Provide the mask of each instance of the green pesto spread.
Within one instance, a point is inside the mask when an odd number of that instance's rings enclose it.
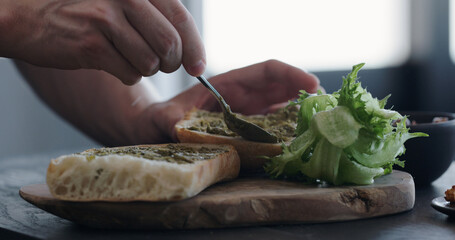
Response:
[[[92,149],[79,153],[86,156],[87,161],[90,161],[99,156],[116,155],[125,155],[148,159],[149,160],[171,162],[169,163],[185,164],[192,163],[203,160],[211,159],[222,153],[228,152],[228,150],[224,148],[195,147],[190,147],[173,144],[169,144],[164,146],[134,146],[110,148],[106,148]]]
[[[278,140],[286,142],[292,140],[295,136],[296,125],[298,109],[294,105],[293,107],[284,108],[274,113],[266,115],[255,115],[247,116],[235,113],[237,116],[261,127],[278,138]],[[213,134],[233,137],[238,135],[230,130],[228,128],[224,121],[222,112],[210,112],[202,110],[198,110],[195,115],[195,118],[191,126],[188,127],[189,130],[209,133]]]

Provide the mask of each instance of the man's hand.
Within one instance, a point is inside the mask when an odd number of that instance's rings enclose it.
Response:
[[[232,111],[249,115],[254,114],[265,114],[273,111],[280,107],[284,107],[288,100],[298,97],[299,90],[305,90],[313,94],[320,87],[318,78],[299,69],[275,60],[271,60],[266,62],[235,70],[214,77],[209,80],[225,99],[230,106]],[[177,121],[182,119],[185,112],[194,107],[211,111],[216,111],[220,109],[218,103],[208,90],[200,84],[198,84],[166,102],[152,104],[145,113],[147,114],[142,121],[145,125],[152,121],[162,136],[177,141],[174,128]],[[153,135],[144,131],[144,137]]]
[[[211,111],[219,110],[218,102],[202,84],[198,84],[167,101],[161,102],[153,94],[147,81],[143,81],[133,86],[126,86],[115,80],[113,76],[101,71],[86,70],[70,71],[36,67],[17,60],[16,64],[36,92],[51,108],[86,134],[106,146],[112,146],[163,143],[177,141],[174,128],[176,123],[184,117],[185,112],[190,110],[194,107]],[[289,100],[297,97],[299,90],[303,89],[309,92],[315,92],[319,87],[319,80],[313,75],[281,62],[272,60],[232,71],[214,77],[209,80],[221,93],[233,111],[245,114],[263,114],[274,111],[278,106],[282,106]]]
[[[167,73],[175,71],[183,64],[188,73],[194,76],[198,76],[204,72],[206,60],[204,47],[193,19],[179,0],[61,0],[57,1],[49,0],[4,0],[0,9],[0,32],[5,34],[0,35],[0,56],[20,59],[38,66],[66,69],[79,69],[83,68],[103,70],[117,77],[124,83],[130,85],[136,83],[143,76],[149,76],[154,74],[159,70]]]

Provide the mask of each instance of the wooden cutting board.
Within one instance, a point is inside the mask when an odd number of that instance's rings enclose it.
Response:
[[[173,202],[138,202],[120,203],[98,202],[82,203],[56,200],[50,193],[45,184],[40,184],[25,186],[20,189],[20,194],[23,199],[48,212],[76,223],[99,228],[138,228],[145,229],[156,228],[179,229],[212,228],[259,225],[308,223],[341,221],[368,218],[403,212],[413,208],[415,197],[414,183],[412,177],[407,173],[395,170],[393,173],[376,179],[374,184],[366,186],[335,186],[307,184],[294,182],[271,180],[264,177],[257,177],[241,178],[231,182],[222,183],[212,186],[194,197],[186,200]]]

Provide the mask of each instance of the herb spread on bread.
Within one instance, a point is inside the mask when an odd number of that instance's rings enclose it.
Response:
[[[240,167],[240,159],[234,147],[229,145],[178,143],[130,146],[110,148],[92,149],[80,153],[65,155],[51,160],[47,171],[46,180],[50,193],[56,198],[60,200],[78,201],[82,202],[95,201],[124,202],[135,201],[151,201],[156,202],[181,200],[194,196],[209,186],[217,182],[237,178]]]
[[[292,140],[295,136],[295,131],[298,111],[297,107],[290,107],[278,110],[277,112],[266,115],[255,115],[247,116],[236,113],[237,116],[259,126],[268,132],[276,136],[281,141],[286,142]],[[189,130],[209,133],[218,135],[234,137],[238,135],[230,130],[228,128],[224,121],[222,112],[210,112],[202,110],[198,110],[195,120],[192,125],[188,127]]]
[[[197,161],[211,159],[217,155],[229,151],[224,148],[211,148],[205,147],[195,148],[171,144],[160,147],[140,146],[119,147],[113,148],[106,148],[92,149],[85,151],[79,154],[85,155],[87,160],[90,161],[98,156],[115,155],[128,155],[156,161],[164,161],[173,163],[184,164],[193,163]]]

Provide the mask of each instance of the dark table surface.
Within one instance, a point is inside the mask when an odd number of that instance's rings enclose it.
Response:
[[[221,229],[173,231],[161,230],[145,230],[137,231],[92,229],[74,224],[37,208],[20,198],[18,192],[21,186],[45,182],[45,172],[50,159],[72,151],[67,151],[38,155],[0,159],[0,239],[130,239],[195,239],[199,240],[208,239],[261,239],[363,239],[455,239],[455,220],[433,209],[430,205],[432,198],[444,196],[444,191],[455,184],[455,163],[453,163],[447,172],[430,186],[416,188],[416,200],[414,210],[389,216],[367,219],[343,222],[312,224],[265,226]]]

